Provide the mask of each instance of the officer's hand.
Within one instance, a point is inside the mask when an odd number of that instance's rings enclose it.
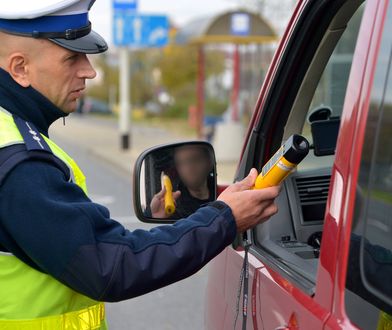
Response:
[[[277,207],[274,201],[279,194],[281,188],[279,186],[255,190],[249,190],[253,187],[258,174],[256,169],[252,169],[247,177],[241,181],[231,185],[221,193],[218,199],[226,203],[231,209],[237,225],[238,232],[243,232],[267,220],[278,211]]]
[[[154,218],[164,219],[170,217],[170,215],[166,214],[165,209],[165,207],[164,198],[166,190],[164,186],[161,191],[156,194],[152,199],[150,205],[152,216]],[[177,192],[173,192],[173,198],[175,202],[180,197],[181,193],[180,191],[175,191]]]

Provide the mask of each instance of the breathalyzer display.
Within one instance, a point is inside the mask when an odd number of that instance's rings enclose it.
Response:
[[[309,142],[301,135],[294,134],[287,139],[287,140],[267,163],[263,167],[255,182],[254,189],[260,189],[275,186],[280,184],[302,160],[305,158],[309,151]]]

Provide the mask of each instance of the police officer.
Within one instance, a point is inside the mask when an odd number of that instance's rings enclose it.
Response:
[[[48,128],[54,121],[76,110],[76,101],[83,93],[86,79],[92,79],[96,75],[85,54],[101,53],[108,49],[105,41],[91,29],[88,12],[94,1],[86,0],[32,0],[28,1],[12,0],[1,6],[0,13],[0,329],[106,329],[104,301],[118,301],[135,297],[182,279],[195,273],[233,241],[237,232],[242,232],[264,221],[277,211],[274,201],[280,190],[276,187],[257,191],[249,190],[256,178],[255,169],[243,181],[230,186],[217,200],[200,209],[191,216],[171,226],[162,226],[149,231],[138,230],[131,232],[112,219],[106,208],[91,201],[88,196],[84,175],[73,159],[48,137]]]

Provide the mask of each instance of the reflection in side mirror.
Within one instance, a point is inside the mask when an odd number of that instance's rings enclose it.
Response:
[[[137,217],[143,221],[153,223],[171,223],[177,220],[188,217],[203,205],[216,199],[216,163],[213,148],[209,143],[198,141],[166,145],[153,148],[146,151],[140,155],[136,162],[134,172],[134,207]]]

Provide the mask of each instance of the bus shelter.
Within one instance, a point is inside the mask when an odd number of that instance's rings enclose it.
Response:
[[[198,56],[197,92],[196,105],[198,121],[198,130],[200,135],[203,126],[205,91],[205,46],[208,45],[234,45],[234,51],[232,52],[233,68],[233,79],[230,103],[231,107],[231,120],[235,122],[239,120],[238,98],[240,89],[240,76],[241,72],[239,47],[242,45],[261,44],[267,44],[277,41],[277,36],[274,30],[266,20],[258,14],[247,10],[233,10],[211,17],[198,19],[191,22],[178,31],[176,38],[176,44],[192,44],[197,46]]]

